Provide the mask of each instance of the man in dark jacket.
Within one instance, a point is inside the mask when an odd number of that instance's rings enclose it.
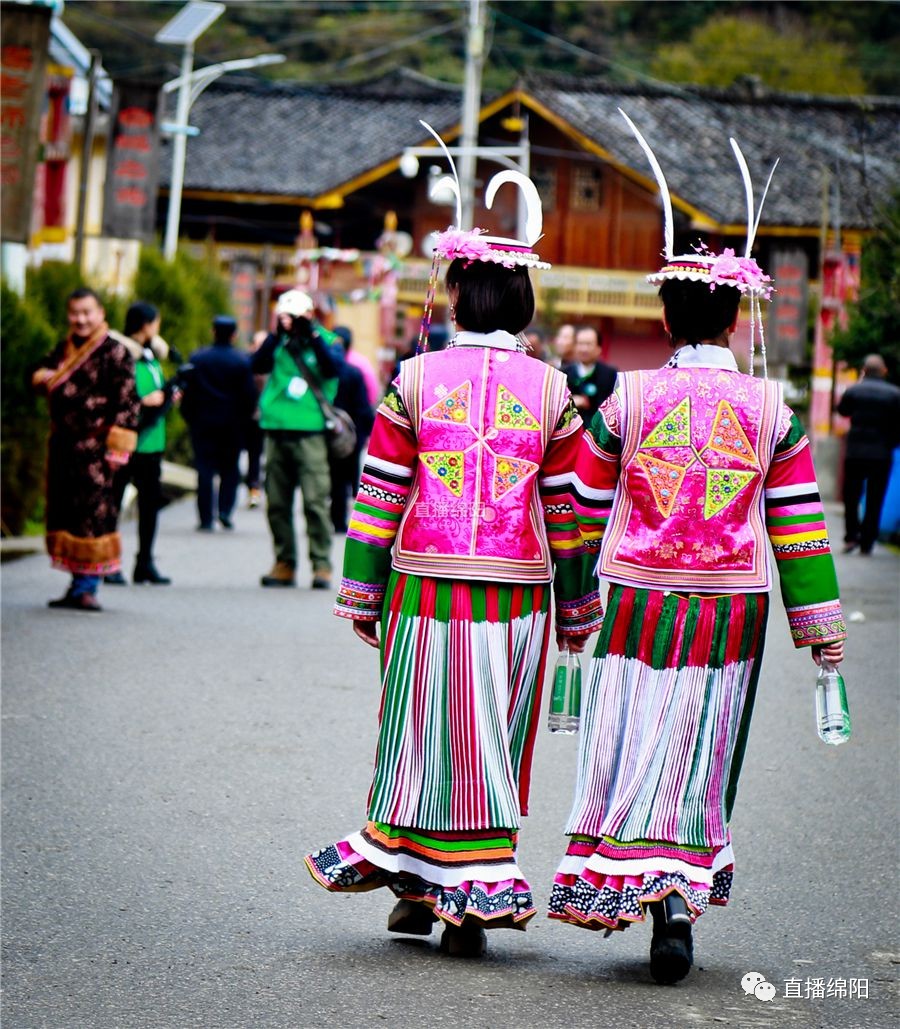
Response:
[[[845,391],[838,405],[838,413],[850,419],[844,466],[843,500],[845,509],[845,554],[858,548],[863,555],[870,554],[878,533],[882,507],[891,471],[894,449],[900,442],[900,388],[885,381],[888,370],[880,354],[865,357],[862,380]],[[864,516],[860,524],[859,507],[864,487],[866,495]]]
[[[213,322],[214,344],[195,353],[183,374],[184,394],[181,407],[182,415],[189,424],[198,478],[198,495],[199,531],[212,531],[214,519],[214,476],[219,476],[218,520],[225,529],[233,529],[232,516],[240,478],[239,458],[244,442],[247,425],[255,409],[257,395],[248,357],[232,346],[237,326],[233,317],[220,315]]]
[[[589,326],[581,326],[576,331],[574,349],[575,362],[560,369],[566,374],[573,400],[586,426],[590,425],[600,405],[612,392],[615,386],[617,369],[600,361],[601,343],[597,330]]]

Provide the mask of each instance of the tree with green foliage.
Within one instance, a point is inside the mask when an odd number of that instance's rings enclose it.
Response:
[[[858,368],[868,353],[880,353],[887,363],[892,381],[900,382],[900,186],[878,219],[879,229],[864,242],[861,259],[861,286],[858,300],[850,306],[846,328],[835,330],[830,340],[835,356]]]
[[[601,0],[487,0],[485,91],[504,90],[529,72],[563,72],[574,76],[601,75],[613,82],[642,82],[671,51],[682,52],[695,33],[723,18],[766,24],[769,36],[802,40],[795,52],[796,64],[806,64],[808,83],[793,88],[811,90],[837,54],[850,73],[844,93],[856,82],[858,92],[891,94],[900,91],[900,5],[858,0]],[[274,50],[285,55],[286,63],[261,70],[263,77],[320,83],[345,82],[381,76],[403,67],[449,83],[462,84],[464,73],[467,0],[227,0],[227,11],[197,40],[197,65]],[[177,58],[172,49],[155,43],[152,36],[173,14],[172,4],[155,0],[66,0],[64,20],[85,45],[99,49],[112,76],[124,74],[164,78],[176,75]],[[767,82],[765,51],[735,74],[758,74]],[[734,76],[722,69],[710,84],[727,86]],[[749,63],[750,48],[740,55],[742,65]],[[701,62],[690,66],[705,75]],[[774,86],[789,88],[781,78]]]
[[[700,85],[728,87],[742,77],[755,76],[768,86],[778,90],[840,95],[857,95],[865,92],[865,83],[858,69],[853,66],[851,54],[845,44],[814,39],[798,26],[784,31],[776,31],[774,26],[762,20],[725,15],[711,19],[693,31],[687,42],[669,46],[659,52],[651,68],[657,78]]]

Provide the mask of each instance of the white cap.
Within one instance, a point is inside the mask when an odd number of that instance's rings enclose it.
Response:
[[[287,314],[293,317],[304,317],[312,313],[314,309],[314,303],[309,295],[299,289],[292,289],[281,295],[277,301],[275,309],[276,315]]]

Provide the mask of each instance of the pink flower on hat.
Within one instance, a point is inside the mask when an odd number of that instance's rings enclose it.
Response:
[[[737,257],[733,248],[724,248],[722,255],[716,255],[707,249],[705,254],[713,259],[710,269],[710,289],[714,290],[717,285],[733,286],[743,294],[757,294],[768,300],[772,292],[772,278],[764,272],[753,258]]]
[[[491,251],[489,244],[478,237],[485,231],[477,228],[468,231],[450,227],[446,231],[437,234],[435,242],[435,252],[445,259],[452,260],[460,258],[470,261],[484,260]]]

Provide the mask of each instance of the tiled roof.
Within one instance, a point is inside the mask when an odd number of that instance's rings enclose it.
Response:
[[[358,86],[330,86],[224,79],[208,87],[192,106],[189,121],[201,134],[188,140],[185,176],[185,189],[316,198],[400,155],[406,146],[422,145],[430,139],[418,121],[423,118],[444,134],[460,121],[460,93],[454,88],[441,89],[401,73]],[[163,182],[168,185],[171,163],[165,156],[160,164]],[[174,105],[174,95],[170,101],[170,115]]]
[[[900,100],[893,98],[845,98],[752,91],[719,91],[696,88],[630,88],[589,81],[572,82],[535,78],[525,83],[525,92],[606,151],[618,162],[653,180],[648,162],[617,109],[621,107],[642,131],[661,164],[671,193],[721,224],[738,226],[747,220],[741,178],[727,138],[734,136],[742,147],[753,177],[757,204],[772,162],[781,157],[764,209],[762,224],[795,227],[817,225],[821,219],[823,168],[840,181],[841,222],[845,227],[871,227],[878,205],[900,181]]]
[[[897,155],[900,136],[900,99],[873,97],[846,98],[764,92],[671,87],[622,87],[597,81],[534,77],[525,82],[523,93],[610,155],[615,162],[653,181],[646,159],[617,110],[621,106],[642,130],[659,159],[674,197],[722,225],[742,225],[746,222],[743,188],[727,137],[738,139],[750,167],[758,199],[773,159],[781,158],[763,213],[762,225],[803,227],[820,224],[824,169],[840,181],[842,225],[849,227],[871,227],[879,205],[900,179]],[[460,91],[402,71],[370,82],[343,87],[226,78],[210,86],[193,105],[189,121],[202,131],[188,142],[185,189],[304,198],[320,197],[399,157],[404,148],[430,141],[418,122],[424,118],[446,137],[460,119]],[[160,165],[164,184],[168,182],[171,161],[164,157]]]

